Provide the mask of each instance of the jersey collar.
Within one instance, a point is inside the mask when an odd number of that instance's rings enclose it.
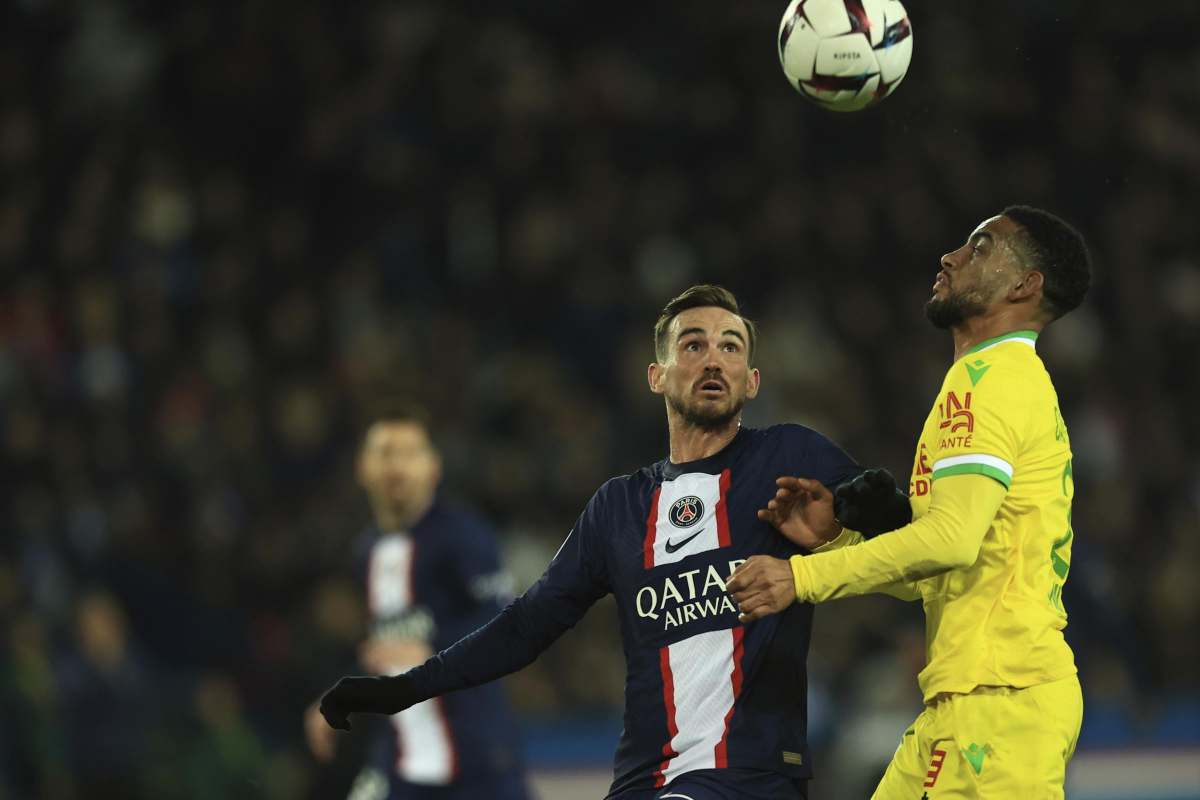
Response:
[[[684,474],[693,473],[704,473],[715,474],[720,473],[727,464],[733,454],[739,450],[748,436],[748,428],[741,426],[735,436],[723,449],[712,455],[702,459],[677,464],[672,462],[668,458],[661,462],[664,480],[673,480]]]
[[[1012,341],[1018,341],[1034,348],[1038,333],[1031,330],[1020,330],[1008,333],[992,338],[983,341],[973,347],[964,354],[964,356],[978,353],[1005,342]]]

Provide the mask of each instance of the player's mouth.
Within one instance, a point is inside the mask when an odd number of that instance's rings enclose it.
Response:
[[[727,389],[726,385],[722,381],[715,379],[709,379],[700,383],[697,390],[703,395],[709,397],[715,397],[724,393]]]
[[[937,276],[931,290],[935,292],[942,286],[949,287],[949,279],[947,275],[944,271],[940,271]]]

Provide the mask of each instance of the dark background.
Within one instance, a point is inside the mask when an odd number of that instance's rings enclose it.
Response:
[[[1200,377],[1200,46],[1200,5],[1193,0],[908,2],[916,48],[907,80],[880,108],[840,117],[805,103],[781,77],[774,42],[783,2],[206,2],[187,5],[111,0],[17,0],[0,9],[0,574],[0,797],[331,797],[353,763],[318,771],[303,746],[301,711],[343,669],[362,630],[360,590],[339,571],[367,513],[350,468],[364,409],[382,394],[404,393],[434,408],[452,493],[481,508],[498,526],[522,587],[539,572],[593,490],[606,478],[663,457],[667,443],[661,402],[644,388],[652,322],[665,301],[694,281],[727,284],[762,328],[763,394],[747,408],[748,425],[800,420],[906,479],[917,435],[953,351],[921,314],[940,256],[1009,202],[1041,204],[1078,224],[1094,248],[1095,286],[1084,308],[1052,327],[1038,345],[1057,386],[1075,450],[1074,560],[1065,595],[1087,703],[1082,749],[1200,744],[1200,581]],[[917,709],[923,636],[919,608],[876,597],[822,608],[812,652],[813,737],[843,794],[860,797]],[[611,610],[602,606],[543,659],[507,683],[529,724],[530,758],[539,765],[608,761],[624,673]]]

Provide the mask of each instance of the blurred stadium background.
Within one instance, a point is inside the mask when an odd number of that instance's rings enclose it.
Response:
[[[807,105],[782,79],[773,46],[782,2],[411,2],[12,0],[0,12],[0,454],[3,471],[0,553],[0,798],[320,798],[341,796],[351,761],[318,770],[303,746],[301,711],[341,670],[362,630],[361,592],[339,569],[367,513],[349,469],[363,407],[382,391],[408,393],[435,409],[452,492],[482,508],[502,530],[510,567],[523,587],[539,573],[587,498],[605,478],[662,457],[666,440],[661,403],[643,388],[653,318],[665,300],[693,281],[726,283],[763,327],[764,394],[748,408],[749,425],[795,419],[827,432],[860,459],[908,476],[913,443],[951,351],[920,313],[940,255],[1007,202],[1043,204],[1081,225],[1095,250],[1096,286],[1086,307],[1053,328],[1040,347],[1057,383],[1076,452],[1075,553],[1065,602],[1088,705],[1069,797],[1096,800],[1200,799],[1200,225],[1200,5],[1195,0],[907,1],[917,43],[907,82],[877,111],[839,118]],[[811,735],[821,754],[814,798],[863,798],[920,704],[914,677],[922,659],[921,610],[879,597],[822,608],[811,656]],[[527,757],[554,798],[599,797],[618,728],[623,669],[612,611],[603,605],[536,664],[506,683],[524,718]]]

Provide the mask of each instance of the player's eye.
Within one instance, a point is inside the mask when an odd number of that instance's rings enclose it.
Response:
[[[699,350],[700,346],[698,341],[693,340],[685,343],[684,347],[685,351],[692,352]]]
[[[737,343],[733,342],[727,342],[723,344],[723,349],[727,352],[736,352],[740,349]]]

